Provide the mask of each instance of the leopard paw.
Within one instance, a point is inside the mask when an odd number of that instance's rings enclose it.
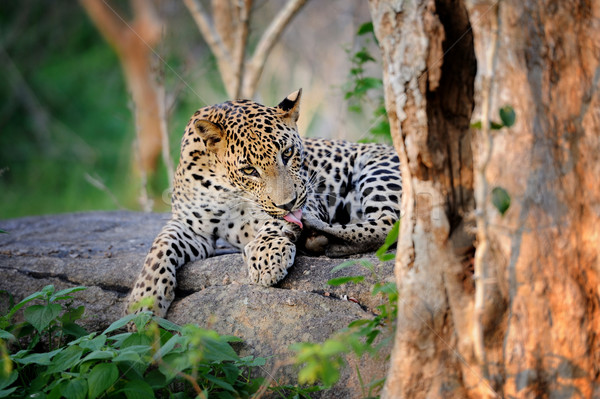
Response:
[[[287,269],[292,266],[296,253],[296,247],[287,237],[273,237],[267,240],[265,239],[258,239],[248,243],[244,249],[244,259],[248,267],[250,282],[265,286],[271,286],[282,280],[287,274]]]

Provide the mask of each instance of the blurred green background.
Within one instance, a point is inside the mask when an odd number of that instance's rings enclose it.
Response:
[[[135,134],[133,111],[118,57],[96,29],[79,3],[71,0],[0,1],[0,188],[0,219],[31,215],[89,210],[140,209],[138,201],[141,184],[134,171],[133,145]],[[366,2],[342,0],[324,2],[312,0],[290,24],[268,59],[255,99],[270,106],[301,86],[304,91],[299,127],[302,135],[357,139],[364,137],[372,126],[372,111],[350,112],[345,95],[350,84],[353,52],[367,45],[376,54],[375,44],[356,35],[357,29],[369,16]],[[189,13],[180,0],[156,1],[160,17],[166,22],[162,42],[156,50],[159,66],[163,68],[167,97],[172,103],[168,117],[170,151],[176,165],[178,160],[179,140],[190,115],[199,107],[228,100],[215,63]],[[254,4],[250,40],[250,48],[283,1],[259,1]],[[148,186],[156,211],[168,211],[168,183],[166,168],[162,165]],[[110,2],[126,16],[128,12],[128,0]],[[378,63],[374,62],[373,73],[377,74]]]

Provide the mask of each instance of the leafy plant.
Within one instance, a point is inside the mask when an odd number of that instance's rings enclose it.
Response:
[[[293,345],[292,349],[296,352],[296,364],[301,366],[297,379],[301,383],[313,384],[319,381],[326,387],[331,387],[339,380],[341,369],[346,365],[345,356],[353,352],[358,358],[366,354],[375,356],[385,347],[389,345],[394,335],[398,310],[397,306],[398,296],[397,288],[395,282],[385,282],[378,275],[374,264],[365,260],[351,260],[334,267],[331,272],[342,270],[356,264],[360,265],[370,272],[375,282],[371,292],[373,296],[382,295],[385,299],[382,305],[378,306],[375,317],[367,319],[362,319],[351,322],[348,327],[338,332],[321,344],[313,343],[301,343]],[[384,262],[394,259],[395,254],[388,252],[398,239],[400,221],[398,221],[387,236],[385,242],[376,253],[378,260]],[[364,397],[370,397],[383,386],[384,380],[378,380],[365,385],[358,367],[356,371],[362,385]],[[329,280],[328,284],[335,286],[350,283],[360,283],[364,281],[364,276],[345,276]]]
[[[264,380],[251,377],[251,369],[265,365],[265,358],[239,357],[231,346],[239,338],[219,335],[215,332],[192,325],[180,326],[145,312],[127,316],[115,322],[101,333],[82,334],[83,328],[71,326],[83,315],[82,307],[72,309],[60,302],[71,299],[70,294],[84,288],[78,287],[56,292],[53,286],[47,286],[42,291],[34,293],[10,309],[8,313],[0,318],[0,397],[86,398],[150,398],[154,397],[185,398],[191,397],[210,398],[247,398],[257,392]],[[26,322],[14,324],[11,320],[21,308]],[[43,337],[48,337],[48,351],[36,351]],[[118,332],[129,323],[134,323],[138,332]],[[298,388],[294,394],[299,397],[309,391]],[[63,337],[67,335],[75,339],[68,343]]]
[[[375,58],[369,51],[367,46],[363,45],[358,51],[353,53],[348,51],[350,58],[351,65],[349,81],[346,88],[345,99],[349,101],[348,109],[353,112],[361,114],[365,113],[364,105],[368,104],[372,109],[371,125],[369,129],[370,137],[361,140],[362,142],[377,141],[381,141],[391,143],[391,138],[390,127],[385,106],[383,94],[383,80],[379,77],[366,76],[365,66],[371,62],[376,62]],[[373,28],[372,22],[368,22],[361,25],[357,32],[357,36],[371,36],[373,41],[377,43]],[[370,39],[366,39],[367,43]]]

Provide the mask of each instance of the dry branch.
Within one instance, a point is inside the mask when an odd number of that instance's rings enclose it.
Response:
[[[285,28],[291,20],[305,4],[308,0],[289,0],[285,7],[279,13],[264,32],[251,59],[247,62],[245,74],[243,82],[242,96],[250,98],[254,95],[267,58],[271,50],[280,37]]]
[[[253,54],[250,59],[246,59],[246,52],[249,29],[252,0],[241,0],[232,5],[229,1],[221,0],[215,0],[212,4],[213,22],[199,0],[184,0],[184,1],[207,44],[216,58],[219,70],[229,98],[252,98],[256,91],[259,80],[270,52],[281,36],[285,28],[308,0],[289,0],[269,25],[263,33]]]

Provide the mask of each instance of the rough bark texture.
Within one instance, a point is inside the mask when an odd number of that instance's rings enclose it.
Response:
[[[383,55],[386,102],[395,145],[403,162],[404,191],[403,204],[404,212],[395,273],[401,295],[399,322],[390,370],[383,398],[434,397],[597,397],[600,393],[600,280],[600,191],[598,184],[600,149],[600,4],[590,1],[465,2],[448,0],[395,1],[370,0],[371,13]],[[482,132],[468,129],[473,105],[477,121],[485,104],[490,105],[491,119],[498,120],[498,108],[510,103],[518,114],[515,126],[492,132],[490,157],[481,178],[473,179],[473,171],[486,162]],[[481,275],[472,276],[473,215],[485,214],[488,247],[483,255]],[[485,201],[475,204],[473,193],[484,185],[487,193],[497,185],[507,190],[513,201],[507,213],[501,217],[486,194]],[[478,318],[475,307],[475,287],[484,291],[482,318]],[[484,338],[478,349],[478,330]],[[475,54],[478,65],[475,87]],[[492,90],[484,90],[488,81]]]

